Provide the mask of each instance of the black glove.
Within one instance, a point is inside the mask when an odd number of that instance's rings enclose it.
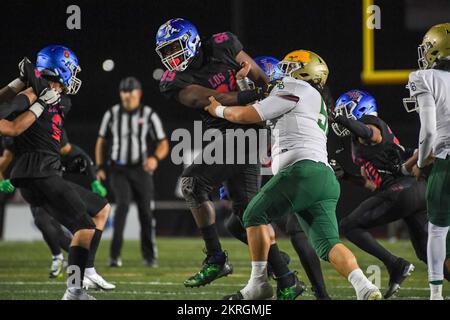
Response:
[[[68,173],[85,174],[88,165],[86,159],[80,156],[78,156],[68,163],[65,164],[65,172]]]

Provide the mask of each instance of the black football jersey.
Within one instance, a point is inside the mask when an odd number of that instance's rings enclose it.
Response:
[[[11,174],[11,180],[17,179],[43,177],[61,174],[62,167],[60,157],[60,151],[64,120],[71,107],[71,101],[66,95],[62,95],[60,103],[45,110],[32,126],[19,136],[14,138],[14,142],[16,155],[16,162]]]
[[[202,65],[198,67],[189,66],[186,70],[181,72],[171,71],[166,71],[163,75],[160,82],[160,92],[167,98],[176,98],[179,91],[188,86],[194,84],[200,85],[220,92],[225,92],[238,91],[236,80],[236,73],[241,68],[235,59],[236,55],[244,48],[235,35],[229,32],[225,32],[213,35],[208,41],[203,41],[201,48],[203,55]],[[224,131],[225,129],[248,128],[253,126],[234,124],[227,121],[225,119],[215,118],[203,110],[199,110],[203,121],[207,129],[214,128]]]
[[[370,115],[366,115],[360,119],[363,123],[373,125],[380,129],[382,137],[382,142],[378,144],[364,144],[359,141],[357,137],[352,136],[352,159],[355,164],[363,168],[368,178],[380,189],[385,189],[391,185],[400,175],[398,171],[399,166],[411,155],[409,150],[406,150],[401,144],[389,126],[382,120],[378,117]]]

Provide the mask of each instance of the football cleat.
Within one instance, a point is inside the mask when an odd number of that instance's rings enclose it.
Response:
[[[372,285],[372,286],[367,287],[359,292],[358,291],[357,298],[359,300],[382,300],[383,297],[380,291],[376,286]]]
[[[62,298],[62,300],[96,300],[94,297],[86,293],[83,289],[69,288],[67,288]]]
[[[144,265],[150,268],[158,268],[158,263],[156,259],[147,259],[145,260],[144,261]]]
[[[237,292],[237,293],[229,295],[224,296],[222,300],[244,300],[244,298],[240,291]]]
[[[311,290],[313,294],[316,298],[318,300],[332,300],[330,296],[328,294],[325,289],[320,290],[313,286],[312,285]]]
[[[67,267],[67,262],[63,259],[65,258],[53,258],[49,274],[49,278],[61,278],[65,275],[64,274]]]
[[[389,286],[384,295],[384,298],[387,299],[389,298],[399,291],[401,283],[415,270],[415,266],[409,262],[399,257],[394,264],[393,268],[389,272],[390,277],[389,282]]]
[[[277,287],[277,300],[294,300],[299,296],[303,294],[307,289],[307,287],[305,283],[299,280],[296,273],[293,273],[293,274],[295,281],[294,285],[284,288]]]
[[[207,256],[203,263],[201,270],[196,274],[188,279],[184,281],[184,286],[189,288],[204,286],[222,277],[226,277],[233,272],[233,266],[228,262],[228,258],[225,252],[222,253],[225,255],[225,262],[221,264],[220,263],[216,263],[210,260],[211,256]]]
[[[105,280],[102,276],[97,273],[96,273],[92,275],[88,275],[85,273],[83,281],[83,288],[86,290],[92,289],[95,290],[104,290],[106,291],[113,290],[117,287],[115,285]]]
[[[111,258],[109,263],[109,267],[122,267],[122,260],[120,257],[115,259]]]

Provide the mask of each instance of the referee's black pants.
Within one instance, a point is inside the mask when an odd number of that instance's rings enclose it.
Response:
[[[154,188],[152,175],[144,170],[142,166],[112,166],[110,172],[110,183],[116,199],[116,207],[113,225],[114,229],[110,252],[111,259],[116,259],[120,257],[123,240],[123,234],[130,203],[133,196],[137,206],[139,219],[141,227],[140,235],[141,241],[141,250],[143,258],[147,261],[151,261],[157,258],[155,221],[151,207],[151,201],[153,200]]]

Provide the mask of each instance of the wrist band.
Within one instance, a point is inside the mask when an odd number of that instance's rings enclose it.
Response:
[[[18,77],[8,84],[8,87],[16,93],[17,93],[24,89],[25,87],[25,83],[21,80]]]
[[[37,118],[39,118],[40,117],[44,110],[44,108],[39,102],[35,102],[28,110],[32,112],[36,117]]]
[[[215,115],[216,113],[217,117],[222,118],[224,118],[224,110],[227,108],[221,105],[219,106],[215,109]]]
[[[105,164],[101,164],[97,165],[96,173],[97,172],[101,170],[105,170]]]

